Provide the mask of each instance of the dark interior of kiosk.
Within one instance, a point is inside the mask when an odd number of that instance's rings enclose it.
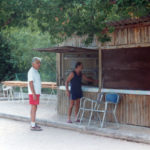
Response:
[[[133,48],[124,48],[116,49],[102,50],[102,79],[103,79],[102,83],[103,88],[114,89],[121,89],[140,90],[149,90],[150,88],[150,47],[138,47]]]
[[[75,66],[75,65],[77,62],[81,62],[83,65],[83,69],[82,73],[86,75],[89,78],[93,79],[98,80],[98,76],[99,72],[98,67],[98,52],[96,53],[86,53],[86,52],[81,54],[76,53],[72,54],[68,53],[64,53],[63,56],[63,60],[61,61],[63,61],[62,65],[63,71],[62,69],[63,75],[62,73],[63,77],[63,82],[64,80],[63,84],[63,86],[66,79],[70,72],[74,70]],[[89,82],[83,81],[82,80],[82,85],[91,86],[98,86],[98,84],[96,83]]]

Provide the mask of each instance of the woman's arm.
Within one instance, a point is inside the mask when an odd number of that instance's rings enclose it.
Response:
[[[68,87],[69,82],[71,81],[74,76],[73,72],[71,72],[67,78],[66,83],[65,81],[66,93],[68,97],[70,97],[70,93]]]

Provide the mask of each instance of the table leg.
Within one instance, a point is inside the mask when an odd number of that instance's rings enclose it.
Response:
[[[13,90],[13,86],[11,90],[10,88],[10,97],[13,102],[14,100],[13,92],[14,94]]]
[[[23,103],[24,103],[24,98],[23,93],[23,89],[24,88],[20,87],[20,97]]]

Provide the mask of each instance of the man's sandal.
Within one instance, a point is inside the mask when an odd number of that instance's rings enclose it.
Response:
[[[33,131],[42,131],[42,129],[38,127],[34,126],[36,127],[30,127],[30,130]]]

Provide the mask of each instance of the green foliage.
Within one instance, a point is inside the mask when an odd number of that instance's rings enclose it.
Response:
[[[108,36],[108,33],[113,31],[111,27],[107,26],[107,22],[120,20],[129,18],[134,17],[139,17],[147,15],[150,13],[150,4],[149,0],[83,0],[53,0],[49,1],[47,0],[46,2],[41,4],[34,16],[37,20],[38,25],[42,31],[48,31],[53,37],[62,38],[66,39],[64,38],[71,36],[72,34],[76,34],[80,36],[84,35],[88,35],[88,39],[87,39],[86,43],[91,43],[95,34],[101,42],[104,42],[110,40]]]
[[[19,26],[17,27],[23,26],[27,26],[26,20],[30,17],[31,13],[34,13],[36,9],[36,4],[35,6],[36,0],[0,0],[0,8],[1,6],[0,13],[0,28],[1,30],[8,26]]]
[[[18,31],[18,28],[11,28],[11,29],[3,31],[3,32],[8,39],[11,46],[11,56],[13,59],[13,67],[18,69],[18,72],[15,73],[27,73],[27,72],[31,66],[31,62],[32,58],[33,57],[37,56],[42,58],[42,63],[40,71],[41,73],[41,77],[43,81],[56,81],[56,57],[54,53],[41,53],[34,50],[33,51],[34,48],[47,47],[51,47],[52,45],[49,34],[47,33],[43,34],[37,31],[32,32],[29,28],[20,28]]]
[[[65,39],[73,34],[82,35],[88,35],[87,44],[93,40],[93,36],[96,35],[100,41],[104,42],[109,40],[108,33],[112,31],[111,27],[107,26],[106,22],[130,18],[133,17],[139,17],[147,15],[150,13],[150,0],[83,0],[25,0],[1,0],[0,3],[1,8],[0,13],[0,25],[1,29],[11,26],[28,26],[28,22],[29,18],[35,21],[42,32],[48,32],[54,38],[61,39]]]
[[[5,38],[4,37],[2,33],[0,33],[0,81],[8,79],[14,78],[13,74],[15,70],[15,68],[13,68],[13,59],[11,57],[11,48],[7,39]]]

